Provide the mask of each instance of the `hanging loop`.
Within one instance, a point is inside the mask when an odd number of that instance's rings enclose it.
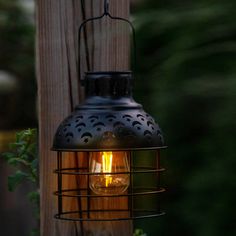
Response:
[[[90,22],[102,19],[104,17],[108,17],[112,20],[115,20],[122,21],[128,24],[131,29],[132,36],[133,42],[133,52],[134,56],[133,61],[133,65],[134,71],[135,71],[137,63],[136,46],[136,34],[135,29],[132,23],[128,19],[120,17],[112,16],[109,11],[109,5],[110,1],[108,0],[104,0],[104,11],[102,15],[100,16],[89,18],[81,23],[78,33],[78,48],[79,52],[78,59],[78,69],[79,79],[82,85],[83,85],[83,82],[81,72],[81,52],[80,54],[81,48],[81,40],[82,30],[86,30],[84,28],[87,23]]]
[[[109,7],[110,1],[108,0],[104,0],[104,13],[105,15],[109,15]]]

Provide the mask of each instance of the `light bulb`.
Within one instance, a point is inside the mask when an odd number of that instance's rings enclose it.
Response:
[[[130,181],[129,176],[129,171],[130,171],[128,162],[127,157],[128,152],[114,152],[108,151],[110,152],[90,152],[89,168],[91,173],[89,181],[90,188],[95,194],[104,195],[111,195],[120,194],[127,190]]]

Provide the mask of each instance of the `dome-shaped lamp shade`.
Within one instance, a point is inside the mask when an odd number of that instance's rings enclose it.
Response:
[[[85,151],[108,150],[128,150],[151,149],[159,149],[165,146],[163,136],[158,125],[151,116],[144,111],[141,105],[135,102],[132,97],[132,72],[92,72],[85,75],[85,85],[86,99],[84,103],[76,107],[74,112],[61,123],[54,138],[53,150],[70,151]]]

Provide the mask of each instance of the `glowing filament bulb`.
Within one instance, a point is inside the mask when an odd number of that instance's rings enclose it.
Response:
[[[129,184],[129,167],[127,157],[127,152],[90,152],[90,171],[93,175],[90,175],[90,187],[93,192],[97,194],[109,194],[107,195],[116,194],[120,194],[124,192],[128,188]]]
[[[103,166],[104,168],[103,173],[110,173],[112,170],[112,162],[113,156],[112,152],[103,152],[102,155],[102,160]],[[109,175],[105,175],[106,183],[106,187],[107,187],[112,183],[112,179],[111,175],[107,174]]]

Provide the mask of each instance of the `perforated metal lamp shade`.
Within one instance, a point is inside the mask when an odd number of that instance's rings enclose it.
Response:
[[[153,149],[157,149],[165,147],[164,140],[160,129],[158,125],[150,115],[145,112],[140,104],[136,103],[132,97],[132,88],[133,80],[131,72],[92,72],[85,75],[85,87],[86,99],[84,103],[76,107],[74,112],[62,122],[57,131],[54,139],[53,150],[74,151],[122,150]]]
[[[58,154],[58,169],[54,172],[58,174],[58,189],[55,194],[58,196],[58,213],[54,216],[58,219],[77,221],[106,221],[127,220],[154,217],[158,217],[164,214],[160,209],[158,202],[155,209],[136,209],[133,202],[137,202],[138,198],[149,197],[158,197],[165,191],[160,185],[160,175],[164,170],[160,165],[160,150],[166,147],[161,131],[158,125],[150,115],[145,112],[140,104],[136,103],[132,97],[132,88],[133,80],[131,72],[119,72],[92,72],[86,73],[84,82],[86,98],[84,102],[76,107],[73,113],[62,122],[58,128],[54,137],[53,148]],[[87,166],[82,168],[77,166],[68,168],[63,166],[63,152],[71,152],[75,153],[75,158],[79,163],[79,157],[78,153],[105,152],[107,151],[114,152],[123,151],[129,153],[129,161],[130,169],[125,173],[121,172],[116,174],[125,174],[129,175],[130,185],[126,192],[112,195],[101,195],[93,193],[89,187],[90,177],[96,174],[90,172],[89,165],[89,156],[87,159]],[[128,205],[127,209],[91,209],[90,203],[93,198],[128,198]],[[153,165],[149,166],[135,166],[132,153],[134,150],[155,150],[155,161]],[[87,181],[86,188],[78,186],[78,189],[63,189],[62,182],[65,175],[84,178]],[[85,210],[81,207],[72,211],[63,209],[63,198],[77,198],[81,205],[82,199],[87,199],[87,207]],[[148,186],[140,187],[135,186],[134,181],[137,175],[147,176],[147,178],[157,178],[153,186]],[[115,213],[110,217],[102,214],[107,211]]]

